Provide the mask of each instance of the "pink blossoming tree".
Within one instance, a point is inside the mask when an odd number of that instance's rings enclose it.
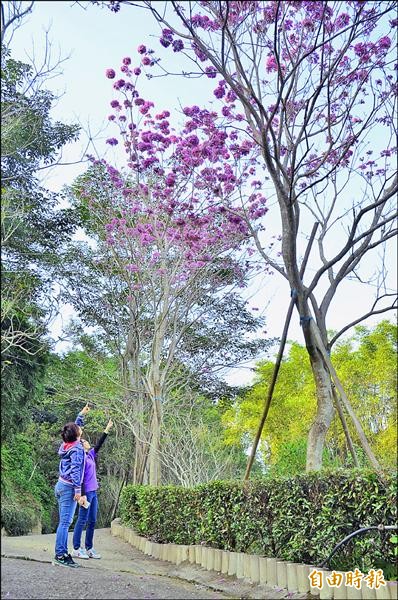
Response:
[[[396,71],[396,36],[397,20],[393,1],[270,1],[134,2],[127,1],[104,3],[117,12],[124,4],[147,9],[160,26],[160,44],[174,53],[182,52],[192,63],[191,73],[215,80],[214,96],[222,103],[221,114],[236,131],[246,130],[248,144],[255,143],[266,171],[269,191],[276,199],[281,222],[281,260],[264,248],[251,225],[251,214],[246,211],[244,216],[266,267],[270,267],[287,280],[294,296],[317,388],[317,411],[308,437],[307,470],[321,469],[324,442],[334,414],[334,400],[342,402],[353,423],[356,433],[372,465],[379,466],[334,369],[329,354],[336,339],[351,326],[367,317],[396,307],[396,296],[379,284],[373,306],[333,335],[328,334],[327,321],[336,294],[351,277],[368,284],[372,277],[361,272],[378,253],[382,257],[373,281],[380,284],[385,281],[383,257],[389,240],[396,236],[396,129],[394,117],[397,96]],[[308,272],[300,277],[304,241],[308,238],[314,222],[318,223],[316,254],[313,249]],[[150,69],[152,78],[159,60],[141,45],[142,69]],[[219,205],[227,207],[229,198],[220,198]]]
[[[256,174],[257,146],[238,135],[235,130],[228,134],[219,126],[218,115],[195,106],[185,108],[183,129],[177,132],[172,128],[168,111],[156,112],[153,102],[141,98],[137,87],[141,69],[125,56],[119,69],[121,77],[113,67],[106,70],[106,76],[112,81],[115,92],[109,121],[115,125],[116,136],[106,140],[112,146],[123,145],[127,157],[125,169],[118,169],[103,160],[92,160],[92,168],[75,186],[75,191],[88,209],[89,218],[107,247],[106,256],[110,269],[124,284],[128,322],[123,367],[125,390],[133,391],[134,403],[128,417],[136,438],[135,481],[141,481],[147,464],[149,469],[149,484],[156,485],[161,482],[161,444],[163,412],[180,376],[187,376],[177,359],[179,350],[189,332],[208,310],[236,287],[245,287],[250,271],[251,240],[246,213],[251,214],[251,227],[267,212],[266,200],[260,192],[247,184]],[[139,50],[141,64],[146,64],[151,56],[143,45]],[[205,361],[201,368],[209,368]],[[242,193],[247,186],[249,194]]]

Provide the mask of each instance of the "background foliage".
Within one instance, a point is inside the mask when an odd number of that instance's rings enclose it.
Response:
[[[336,344],[332,354],[340,378],[349,396],[356,413],[362,422],[366,433],[382,465],[391,468],[396,467],[397,423],[396,383],[397,327],[392,322],[384,320],[372,328],[356,326],[354,334]],[[282,362],[269,414],[263,431],[261,449],[264,462],[269,465],[272,472],[280,474],[293,474],[302,472],[305,468],[306,452],[306,439],[316,405],[315,388],[312,378],[310,365],[305,348],[296,342],[291,344],[289,352]],[[271,360],[258,362],[255,384],[243,395],[238,397],[223,417],[228,440],[236,440],[249,435],[249,440],[253,439],[258,426],[274,365]],[[335,415],[327,440],[324,456],[324,467],[353,466],[338,416]],[[351,431],[359,459],[365,464],[355,433]]]

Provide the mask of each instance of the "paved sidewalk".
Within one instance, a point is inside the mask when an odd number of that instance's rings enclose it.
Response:
[[[95,549],[103,555],[101,560],[82,560],[78,561],[82,568],[74,570],[58,566],[51,566],[54,550],[55,534],[1,538],[2,570],[2,598],[16,599],[29,598],[77,598],[105,598],[109,600],[123,598],[231,598],[245,598],[277,600],[281,598],[307,598],[302,594],[291,594],[286,591],[253,584],[215,572],[210,572],[196,565],[185,563],[178,566],[150,557],[110,534],[110,529],[99,529],[95,535]],[[23,562],[15,558],[23,558],[37,563]],[[67,595],[69,588],[73,595]],[[71,550],[71,535],[69,546]],[[75,581],[77,585],[70,586]]]

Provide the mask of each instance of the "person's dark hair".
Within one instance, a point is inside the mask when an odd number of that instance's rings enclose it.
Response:
[[[61,435],[62,438],[64,442],[72,442],[76,441],[79,436],[80,430],[79,426],[75,423],[74,422],[70,422],[66,424],[65,424],[62,430]]]

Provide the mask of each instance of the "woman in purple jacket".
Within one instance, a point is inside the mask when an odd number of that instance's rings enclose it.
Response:
[[[98,509],[98,499],[97,494],[98,484],[96,474],[96,457],[110,430],[114,423],[110,419],[105,429],[94,448],[91,447],[88,441],[81,439],[82,444],[85,452],[85,465],[83,481],[84,493],[87,499],[88,506],[86,509],[85,504],[80,505],[78,516],[75,526],[73,536],[73,547],[72,556],[75,558],[87,559],[89,558],[100,559],[101,555],[94,550],[93,543],[94,532]],[[84,415],[89,411],[85,408],[79,414],[75,423],[82,427],[84,426]],[[85,548],[81,548],[81,540],[83,529],[87,523],[85,538]]]

